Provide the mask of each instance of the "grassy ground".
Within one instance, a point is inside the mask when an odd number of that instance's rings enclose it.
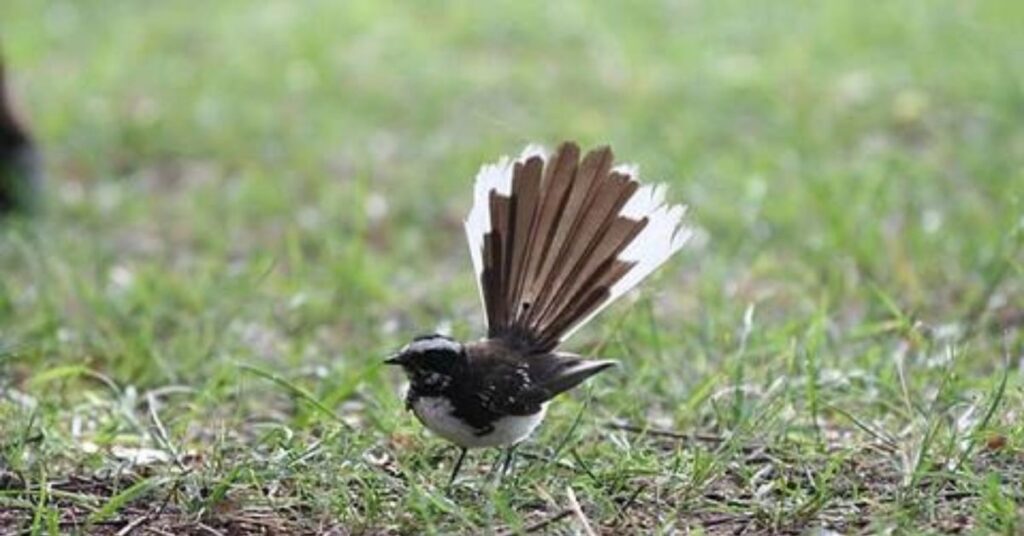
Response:
[[[734,533],[1024,532],[1024,122],[1024,56],[1019,51],[1024,2],[858,2],[562,2],[542,8],[524,3],[393,8],[369,1],[152,2],[3,0],[0,30],[21,103],[48,155],[48,213],[40,220],[0,230],[0,533],[194,533],[295,532],[379,533],[654,532]],[[454,452],[403,412],[396,375],[379,361],[415,334],[441,327],[460,337],[479,337],[482,322],[460,226],[476,167],[535,140],[551,145],[564,138],[611,144],[649,177],[672,182],[671,198],[689,202],[698,239],[659,275],[572,340],[570,350],[620,359],[627,365],[554,404],[543,430],[526,445],[514,480],[495,487],[485,475],[496,453],[477,452],[451,497],[442,489]]]

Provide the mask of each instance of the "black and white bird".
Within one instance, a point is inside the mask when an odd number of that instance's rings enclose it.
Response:
[[[405,404],[426,428],[462,448],[448,484],[455,480],[468,448],[507,447],[502,472],[509,470],[515,446],[527,438],[543,420],[548,402],[617,362],[589,359],[557,349],[565,339],[680,250],[692,233],[683,223],[685,207],[666,203],[664,185],[641,185],[633,165],[614,165],[612,151],[607,147],[596,148],[582,157],[578,145],[566,141],[551,155],[538,146],[528,146],[517,159],[504,158],[482,168],[476,177],[474,204],[464,224],[487,323],[487,338],[466,344],[438,334],[418,337],[385,362],[402,367],[410,382]]]
[[[0,217],[17,212],[30,213],[37,206],[39,183],[39,158],[31,138],[25,129],[16,118],[7,93],[3,59],[0,56]]]

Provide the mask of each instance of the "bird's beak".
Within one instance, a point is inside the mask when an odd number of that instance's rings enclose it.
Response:
[[[384,363],[388,365],[402,365],[404,361],[402,358],[401,354],[395,354],[384,360]]]

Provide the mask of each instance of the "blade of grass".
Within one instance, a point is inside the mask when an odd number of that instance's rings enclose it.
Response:
[[[322,415],[332,421],[351,431],[352,427],[335,414],[331,409],[327,407],[308,391],[300,386],[296,385],[284,378],[276,374],[252,365],[246,364],[238,364],[241,369],[273,383],[285,389],[295,396],[306,402],[313,408]]]

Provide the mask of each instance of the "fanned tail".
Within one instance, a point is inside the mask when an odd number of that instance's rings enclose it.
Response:
[[[566,141],[550,158],[538,146],[528,146],[516,160],[504,158],[495,164],[483,166],[476,179],[474,206],[464,223],[491,337],[500,337],[535,351],[551,350],[618,297],[632,288],[683,246],[691,234],[682,224],[684,206],[665,204],[663,185],[640,185],[635,168],[628,166],[613,166],[613,152],[607,147],[594,149],[581,160],[578,145]]]

